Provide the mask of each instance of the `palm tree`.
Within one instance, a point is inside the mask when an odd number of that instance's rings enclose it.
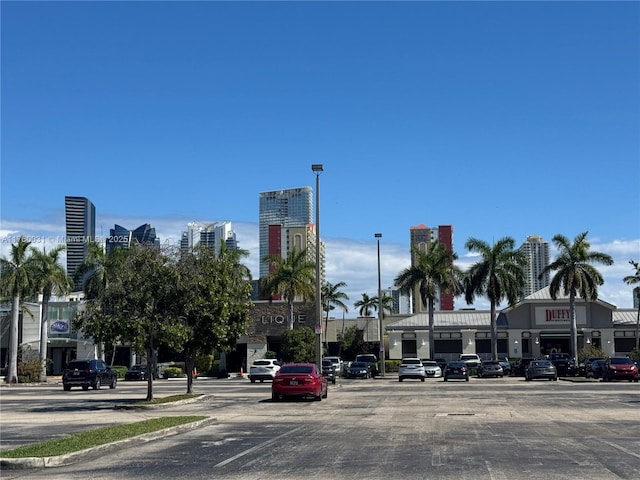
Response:
[[[17,243],[11,245],[11,254],[9,258],[3,257],[0,260],[0,270],[2,274],[0,278],[2,292],[5,293],[12,298],[12,311],[10,330],[9,357],[9,361],[5,379],[5,383],[18,383],[17,367],[18,349],[18,337],[19,315],[21,304],[21,297],[32,292],[32,280],[31,276],[32,272],[31,268],[32,260],[27,249],[32,242],[27,241],[24,237],[20,237]]]
[[[341,281],[333,285],[332,283],[326,281],[322,286],[322,297],[323,309],[326,313],[325,320],[325,348],[328,348],[327,335],[329,312],[337,307],[341,308],[344,312],[348,312],[348,307],[342,300],[348,300],[350,296],[338,289],[348,286],[345,282]]]
[[[635,274],[628,276],[624,277],[623,281],[630,285],[640,283],[640,263],[632,260],[628,261],[636,270]],[[636,339],[635,348],[636,350],[640,350],[640,306],[639,304],[638,312],[636,328],[635,339]],[[636,293],[640,294],[640,290]],[[640,287],[636,287],[636,291],[637,289]]]
[[[462,289],[461,281],[462,271],[453,264],[458,257],[456,253],[447,250],[442,242],[435,242],[429,246],[427,253],[418,249],[414,249],[415,260],[414,265],[403,270],[395,279],[395,284],[403,294],[411,294],[418,287],[422,303],[428,306],[429,328],[429,353],[431,357],[435,354],[434,323],[435,299],[439,291],[443,291],[456,295],[460,293]]]
[[[59,264],[60,254],[67,248],[63,245],[59,245],[48,252],[45,250],[41,251],[32,247],[31,252],[33,261],[34,275],[34,283],[37,289],[42,295],[42,314],[41,323],[40,356],[41,365],[40,382],[47,382],[47,355],[49,302],[52,294],[61,295],[67,294],[71,290],[72,282],[68,276],[65,269]]]
[[[276,255],[270,255],[265,258],[272,270],[265,280],[263,288],[265,293],[270,297],[282,295],[288,306],[289,312],[289,320],[288,318],[289,329],[293,329],[293,320],[294,316],[293,307],[294,300],[299,296],[305,298],[314,298],[315,294],[315,262],[308,261],[306,249],[299,251],[295,249],[291,251],[286,259]]]
[[[102,246],[96,242],[91,242],[88,246],[88,252],[84,262],[77,267],[75,274],[74,281],[79,284],[85,278],[84,284],[82,286],[86,299],[90,300],[99,298],[106,288],[108,276],[109,264],[109,256],[112,254],[107,255]],[[116,251],[120,249],[114,249],[112,253]]]
[[[505,298],[511,307],[517,302],[526,283],[524,269],[527,263],[526,255],[519,250],[514,250],[515,242],[512,237],[503,237],[492,246],[481,240],[471,237],[464,246],[471,252],[478,252],[483,259],[471,266],[464,278],[464,291],[467,304],[471,304],[476,296],[482,296],[486,295],[490,302],[491,330],[491,342],[492,358],[496,361],[498,357],[497,346],[497,333],[496,308]]]
[[[590,244],[586,239],[588,232],[583,232],[575,237],[572,244],[565,236],[559,234],[555,235],[552,240],[558,249],[559,253],[555,260],[543,269],[540,278],[548,272],[557,271],[550,283],[550,295],[555,301],[560,290],[569,297],[571,329],[571,355],[576,365],[578,364],[577,353],[577,328],[575,314],[575,299],[578,294],[587,302],[597,300],[597,287],[604,283],[603,277],[598,270],[593,267],[592,263],[607,265],[613,265],[613,259],[607,254],[589,251]]]
[[[377,297],[369,297],[367,293],[362,293],[362,299],[355,302],[354,306],[359,308],[358,312],[361,317],[371,317],[371,310],[377,311],[378,307],[378,301]]]

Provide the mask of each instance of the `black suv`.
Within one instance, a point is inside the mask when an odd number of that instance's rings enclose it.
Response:
[[[83,390],[87,390],[91,387],[96,390],[100,389],[101,385],[108,385],[112,389],[116,388],[117,382],[117,375],[103,360],[74,360],[69,363],[63,373],[62,379],[64,391],[68,391],[74,386],[81,386]]]
[[[574,376],[578,374],[578,368],[576,368],[575,362],[568,353],[552,353],[549,355],[549,359],[557,369],[557,374],[560,376]]]
[[[379,374],[378,361],[376,355],[372,354],[358,354],[355,359],[355,362],[362,362],[367,363],[370,367],[371,372],[371,376],[374,377]]]

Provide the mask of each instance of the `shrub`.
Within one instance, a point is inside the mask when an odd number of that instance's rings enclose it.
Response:
[[[390,373],[394,372],[398,372],[399,366],[401,362],[400,360],[385,360],[385,371]]]
[[[583,361],[587,357],[591,356],[592,357],[599,357],[606,358],[608,357],[603,350],[597,347],[592,346],[588,346],[583,348],[578,351],[578,360]]]
[[[111,369],[115,371],[118,379],[123,379],[127,370],[128,370],[128,367],[121,365],[115,365],[111,366]]]
[[[276,352],[272,351],[268,350],[270,351],[267,351],[264,358],[267,359],[277,359],[277,355]]]
[[[194,364],[199,376],[200,375],[207,375],[211,371],[213,362],[214,356],[210,354],[203,354],[196,356]]]
[[[180,378],[185,376],[183,369],[179,367],[167,367],[166,369],[165,367],[163,374],[163,378],[167,379],[170,378]]]

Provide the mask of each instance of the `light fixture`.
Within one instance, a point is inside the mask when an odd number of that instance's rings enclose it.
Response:
[[[519,343],[518,340],[514,340],[514,344],[518,345],[517,344]]]
[[[470,337],[468,340],[468,345],[472,345],[473,343]]]
[[[394,340],[393,342],[393,346],[396,347],[398,344],[397,340]]]
[[[378,305],[379,337],[379,348],[381,364],[381,376],[385,377],[385,358],[383,326],[383,315],[384,317],[383,306],[381,284],[380,255],[380,239],[383,235],[380,233],[375,233],[374,236],[377,241],[377,251],[378,283]],[[422,344],[424,347],[424,340]]]
[[[589,338],[587,338],[586,342],[587,344],[591,344],[591,339]]]
[[[315,330],[316,336],[316,360],[317,368],[321,370],[322,366],[322,310],[321,287],[320,256],[320,219],[319,196],[319,177],[321,172],[323,172],[323,164],[312,164],[312,170],[316,175],[316,209],[315,216],[316,244],[315,287],[316,293],[315,297],[316,305],[316,326]]]
[[[539,341],[539,337],[536,337],[535,339],[535,343],[537,346],[540,342]]]
[[[426,343],[424,339],[422,339],[421,342],[421,346],[425,346]]]

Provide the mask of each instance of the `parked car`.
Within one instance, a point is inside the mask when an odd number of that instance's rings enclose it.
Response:
[[[512,368],[512,366],[509,360],[505,356],[504,360],[498,360],[499,364],[503,367],[503,372],[505,376],[509,376],[513,373]]]
[[[444,380],[445,382],[451,379],[462,379],[469,382],[469,368],[468,364],[463,361],[458,361],[453,361],[448,363],[444,371]]]
[[[602,378],[606,361],[603,357],[592,361],[587,364],[586,367],[585,378]]]
[[[357,361],[358,362],[352,362],[347,370],[347,378],[372,378],[371,367],[369,363]]]
[[[259,380],[261,383],[267,380],[273,381],[276,374],[281,367],[280,362],[274,359],[255,359],[250,367],[249,378],[252,384]]]
[[[443,372],[448,362],[445,358],[436,358],[434,359],[440,367]]]
[[[502,378],[504,375],[504,370],[500,362],[492,360],[486,360],[481,363],[480,367],[478,367],[478,376],[483,378],[488,377],[498,377]]]
[[[526,372],[526,370],[530,362],[534,360],[534,358],[530,357],[522,357],[518,362],[515,369],[515,375],[520,376],[525,376]]]
[[[399,382],[401,382],[405,379],[418,379],[424,382],[426,377],[425,367],[423,365],[422,361],[418,358],[403,358],[398,368]]]
[[[619,379],[638,382],[639,377],[638,368],[633,360],[627,357],[615,356],[609,358],[605,363],[603,369],[603,381],[610,381]]]
[[[604,360],[604,358],[600,356],[588,356],[584,358],[579,362],[578,370],[578,374],[582,376],[587,376],[587,371],[591,363],[596,360]]]
[[[322,363],[322,374],[327,380],[333,384],[335,384],[337,375],[335,364],[331,360],[327,358],[323,358]]]
[[[550,380],[557,381],[558,378],[557,369],[550,360],[532,360],[528,365],[525,374],[525,380],[530,381],[534,379],[546,379]]]
[[[100,389],[102,385],[109,385],[110,389],[115,389],[117,384],[117,373],[108,366],[101,360],[96,359],[92,360],[75,360],[70,362],[63,372],[62,379],[64,391],[68,391],[75,386],[80,386],[83,390],[87,390],[91,387],[96,390]]]
[[[478,354],[461,354],[459,358],[459,360],[464,362],[466,363],[468,367],[472,368],[473,367],[478,367],[481,365],[482,361]]]
[[[427,378],[437,378],[442,377],[443,374],[442,367],[438,364],[437,360],[432,360],[426,359],[421,361],[425,369],[425,374]],[[446,368],[446,362],[445,365]]]
[[[309,363],[294,363],[282,365],[273,379],[272,388],[272,400],[277,401],[287,397],[313,397],[316,401],[320,401],[328,396],[328,384],[327,380],[320,372],[315,364]]]
[[[556,368],[558,375],[563,376],[574,376],[578,374],[578,369],[575,363],[573,358],[567,353],[551,353],[548,358],[551,362]]]
[[[378,361],[376,355],[372,354],[360,354],[356,355],[355,362],[364,362],[370,365],[371,376],[374,377],[379,374]]]
[[[323,359],[330,360],[334,366],[336,375],[338,375],[338,376],[342,373],[343,367],[343,361],[337,356],[325,356],[327,357],[323,357]]]
[[[130,367],[126,372],[124,377],[125,381],[134,381],[147,380],[147,365],[143,364],[136,364]]]

